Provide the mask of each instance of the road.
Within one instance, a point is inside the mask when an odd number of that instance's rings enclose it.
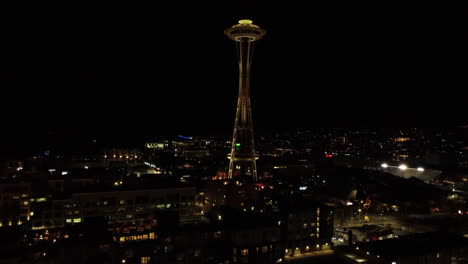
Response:
[[[348,264],[336,256],[333,252],[333,250],[324,250],[326,251],[311,252],[294,256],[295,257],[286,257],[287,262],[285,263],[298,264]]]

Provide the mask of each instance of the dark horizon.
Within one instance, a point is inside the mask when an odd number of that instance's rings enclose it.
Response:
[[[253,121],[256,133],[320,127],[445,127],[463,124],[467,121],[459,90],[462,82],[460,63],[464,54],[461,49],[467,38],[459,32],[459,16],[450,10],[434,6],[376,6],[372,7],[315,5],[310,9],[279,5],[221,8],[213,13],[201,5],[195,5],[193,11],[185,11],[172,7],[160,11],[118,7],[114,10],[84,7],[56,12],[45,7],[13,10],[6,35],[7,51],[2,79],[5,95],[2,106],[7,136],[19,139],[57,131],[77,135],[107,135],[115,137],[179,134],[230,134],[233,128],[237,91],[237,71],[235,45],[222,32],[241,18],[249,18],[267,30],[265,38],[256,43],[252,68],[252,93]]]

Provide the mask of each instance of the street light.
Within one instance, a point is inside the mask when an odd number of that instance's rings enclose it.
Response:
[[[402,177],[404,173],[409,173],[409,175],[420,175],[426,170],[422,167],[412,168],[407,166],[406,164],[401,164],[397,166],[393,166],[388,164],[389,163],[382,163],[381,165],[382,171],[386,171],[395,175]],[[395,172],[395,169],[399,169],[397,170]]]

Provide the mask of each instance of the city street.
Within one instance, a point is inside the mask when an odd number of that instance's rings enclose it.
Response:
[[[337,256],[335,255],[334,254],[333,250],[324,250],[326,251],[313,252],[297,255],[293,257],[286,257],[287,262],[285,263],[298,264],[344,264],[346,263]]]

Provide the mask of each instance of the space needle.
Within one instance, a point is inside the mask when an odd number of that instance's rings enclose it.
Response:
[[[231,150],[229,157],[230,161],[229,167],[228,178],[232,179],[233,175],[246,176],[251,177],[255,182],[257,179],[256,154],[255,149],[252,117],[250,93],[250,73],[254,42],[260,39],[266,34],[265,30],[254,24],[251,20],[243,19],[237,24],[225,30],[224,33],[232,40],[236,42],[239,68],[239,89],[233,136]]]

